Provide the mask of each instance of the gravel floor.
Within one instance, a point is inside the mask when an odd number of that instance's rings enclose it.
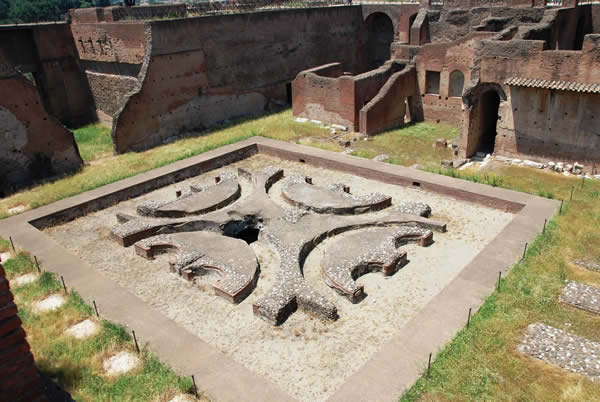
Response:
[[[393,207],[404,201],[419,201],[428,203],[433,209],[432,219],[447,223],[448,233],[434,233],[434,244],[426,248],[410,245],[403,247],[408,253],[409,263],[393,276],[385,277],[379,273],[368,274],[358,279],[368,290],[368,296],[358,304],[353,304],[325,284],[321,278],[320,261],[326,248],[335,242],[341,242],[348,233],[324,241],[308,257],[304,267],[304,275],[312,287],[337,305],[340,318],[334,322],[326,322],[299,311],[295,313],[280,327],[275,327],[252,315],[252,303],[270,288],[278,268],[279,258],[269,245],[258,242],[250,244],[261,264],[261,273],[256,290],[239,305],[233,305],[214,295],[212,288],[200,278],[198,284],[191,284],[168,272],[167,262],[170,255],[163,254],[150,261],[137,256],[132,248],[122,248],[109,238],[110,228],[117,224],[115,212],[135,213],[135,205],[145,199],[167,200],[175,198],[175,189],[185,189],[185,182],[170,186],[56,227],[49,228],[45,231],[71,252],[201,338],[251,369],[278,384],[292,396],[303,401],[323,401],[329,396],[407,322],[413,317],[471,261],[512,219],[512,214],[409,188],[395,186],[305,164],[280,160],[263,155],[256,156],[187,181],[212,181],[214,176],[225,171],[235,171],[237,167],[256,170],[272,165],[284,168],[286,176],[302,174],[312,177],[315,185],[345,183],[356,194],[379,192],[392,196]],[[276,202],[286,205],[280,194],[284,179],[273,186],[269,194]],[[241,179],[243,200],[248,193],[249,182]]]
[[[600,314],[600,289],[595,287],[574,281],[568,281],[560,297],[560,301],[581,309],[597,314]]]
[[[544,361],[551,364],[570,371],[588,376],[596,381],[600,380],[600,344],[541,323],[535,323],[529,325],[521,343],[518,347],[519,352]]]

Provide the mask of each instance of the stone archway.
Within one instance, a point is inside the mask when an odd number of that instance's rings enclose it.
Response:
[[[466,89],[462,98],[463,102],[464,118],[459,147],[459,155],[462,157],[470,157],[479,151],[487,154],[493,153],[495,148],[500,106],[502,102],[507,100],[506,94],[501,86],[495,83],[482,83]]]
[[[367,44],[367,61],[369,69],[374,69],[384,64],[391,57],[390,46],[394,39],[394,26],[392,21],[389,16],[381,12],[375,12],[367,17],[365,21],[367,26],[368,35]]]

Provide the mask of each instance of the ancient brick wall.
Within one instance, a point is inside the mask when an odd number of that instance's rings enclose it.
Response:
[[[63,173],[79,168],[82,162],[72,133],[47,113],[37,90],[28,80],[19,75],[0,77],[0,167],[0,184],[3,190],[13,187],[18,187],[40,178],[48,176],[54,173]]]
[[[169,18],[178,17],[184,17],[187,13],[185,4],[174,4],[170,5],[164,4],[159,4],[155,5],[140,5],[133,7],[127,7],[119,6],[76,9],[69,10],[69,17],[71,21],[76,24],[106,22],[113,22],[125,20],[129,21],[134,20],[144,20],[169,17]]]
[[[513,110],[508,110],[498,123],[498,135],[496,136],[495,151],[501,155],[547,161],[555,158],[559,160],[576,161],[589,165],[594,161],[599,161],[600,139],[597,122],[600,117],[600,94],[595,94],[534,88],[510,87],[510,106]]]
[[[352,71],[360,70],[365,35],[361,7],[330,7],[325,8],[286,10],[257,13],[192,18],[151,22],[152,49],[148,63],[142,69],[143,84],[140,90],[130,97],[113,125],[113,136],[118,152],[148,148],[190,130],[201,129],[217,122],[237,116],[259,113],[286,102],[286,85],[291,82],[298,72],[316,65],[340,61]]]
[[[408,106],[408,114],[411,119],[419,120],[422,118],[419,110],[416,73],[414,66],[409,66],[399,72],[394,73],[373,99],[360,110],[360,132],[364,134],[372,135],[391,128],[395,128],[404,125],[407,113],[406,109]]]
[[[472,69],[475,62],[476,49],[481,40],[492,37],[495,33],[484,33],[474,32],[457,41],[446,43],[432,43],[421,47],[416,57],[418,85],[424,112],[425,121],[461,126],[462,122],[462,89],[459,96],[450,92],[450,77],[453,72],[460,72],[463,76],[463,88],[470,84]],[[427,86],[427,71],[439,73],[439,90],[435,93],[428,93]]]
[[[21,321],[17,314],[17,307],[13,301],[13,296],[3,268],[0,263],[0,400],[13,402],[28,401],[48,401],[41,382],[39,373],[35,365],[25,333],[21,325]]]
[[[139,83],[138,76],[147,53],[147,49],[149,41],[149,32],[144,22],[131,22],[127,23],[71,23],[71,30],[79,57],[81,69],[85,72],[88,84],[93,97],[97,116],[100,121],[111,124],[114,115],[123,107],[128,95],[138,87]]]
[[[318,120],[331,124],[338,124],[346,126],[352,131],[359,131],[359,125],[360,110],[376,96],[384,85],[392,75],[403,68],[405,64],[389,61],[382,67],[368,72],[354,76],[348,74],[344,75],[341,63],[333,63],[300,72],[292,83],[293,95],[293,112],[294,116]]]
[[[352,76],[343,76],[343,70],[341,62],[326,65],[303,71],[298,74],[292,83],[292,90],[293,98],[292,103],[294,116],[320,120],[325,122],[339,124],[347,126],[352,130],[358,126],[354,113],[354,84]]]
[[[0,27],[0,64],[4,66],[0,70],[10,72],[16,70],[23,73],[32,73],[44,104],[49,113],[65,124],[74,127],[88,123],[96,119],[91,96],[85,76],[81,71],[78,64],[77,54],[68,24],[48,24],[46,25],[11,26]]]

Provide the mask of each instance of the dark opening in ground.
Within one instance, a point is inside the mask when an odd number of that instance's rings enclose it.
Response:
[[[245,229],[233,236],[231,236],[242,240],[243,240],[247,243],[250,244],[256,241],[257,241],[260,230],[255,228],[250,228],[250,227]]]

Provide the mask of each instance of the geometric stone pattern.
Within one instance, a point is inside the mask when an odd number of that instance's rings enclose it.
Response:
[[[322,264],[322,273],[325,283],[353,302],[359,302],[364,297],[364,286],[356,283],[358,277],[369,272],[380,271],[386,276],[392,275],[407,262],[407,252],[397,247],[410,242],[418,243],[421,247],[428,246],[433,241],[433,234],[431,230],[412,226],[401,226],[398,228],[394,228],[392,233],[378,245],[372,243],[372,232],[360,231],[345,238],[343,242],[338,242],[333,246],[327,249]]]
[[[325,239],[349,231],[373,227],[395,227],[394,237],[375,239],[374,254],[365,254],[362,262],[368,267],[377,262],[387,275],[393,273],[396,265],[406,259],[406,253],[396,248],[408,241],[418,241],[425,246],[432,241],[432,231],[444,232],[447,226],[420,216],[429,214],[431,209],[423,203],[400,204],[396,210],[378,211],[391,205],[391,198],[378,193],[364,196],[349,194],[349,189],[341,184],[324,187],[313,186],[310,179],[300,176],[292,176],[283,186],[281,197],[293,206],[289,209],[274,202],[269,195],[270,186],[283,177],[283,169],[269,167],[252,173],[238,168],[238,175],[252,182],[252,188],[245,197],[229,203],[219,203],[219,210],[206,213],[189,212],[202,210],[188,203],[185,214],[179,213],[177,205],[169,204],[171,218],[150,215],[144,210],[145,216],[130,216],[118,213],[117,218],[122,223],[111,230],[112,237],[125,247],[135,244],[136,253],[147,258],[153,258],[155,252],[162,249],[175,248],[177,252],[169,264],[172,270],[187,279],[210,272],[216,272],[221,275],[220,281],[213,285],[217,294],[235,303],[240,302],[255,288],[258,272],[257,260],[249,245],[235,237],[250,229],[258,232],[258,239],[269,243],[280,256],[280,265],[273,284],[253,305],[253,313],[275,325],[282,324],[292,312],[299,308],[325,319],[337,319],[337,307],[313,289],[306,281],[303,274],[304,261],[310,252]],[[214,189],[213,199],[230,199],[232,187],[225,187],[225,183],[234,183],[239,192],[239,182],[234,175],[223,175]],[[343,270],[352,281],[352,272],[363,273],[369,270],[353,261],[346,265],[332,268],[329,281]],[[350,293],[357,294],[349,283],[339,287],[338,291],[347,286]],[[158,211],[162,206],[152,210]]]
[[[600,288],[593,287],[585,284],[574,281],[568,281],[559,298],[561,302],[568,304],[574,307],[588,311],[596,314],[600,314]]]
[[[600,344],[541,323],[529,324],[521,343],[518,347],[518,351],[529,356],[536,358],[569,371],[587,376],[596,381],[600,380]]]

